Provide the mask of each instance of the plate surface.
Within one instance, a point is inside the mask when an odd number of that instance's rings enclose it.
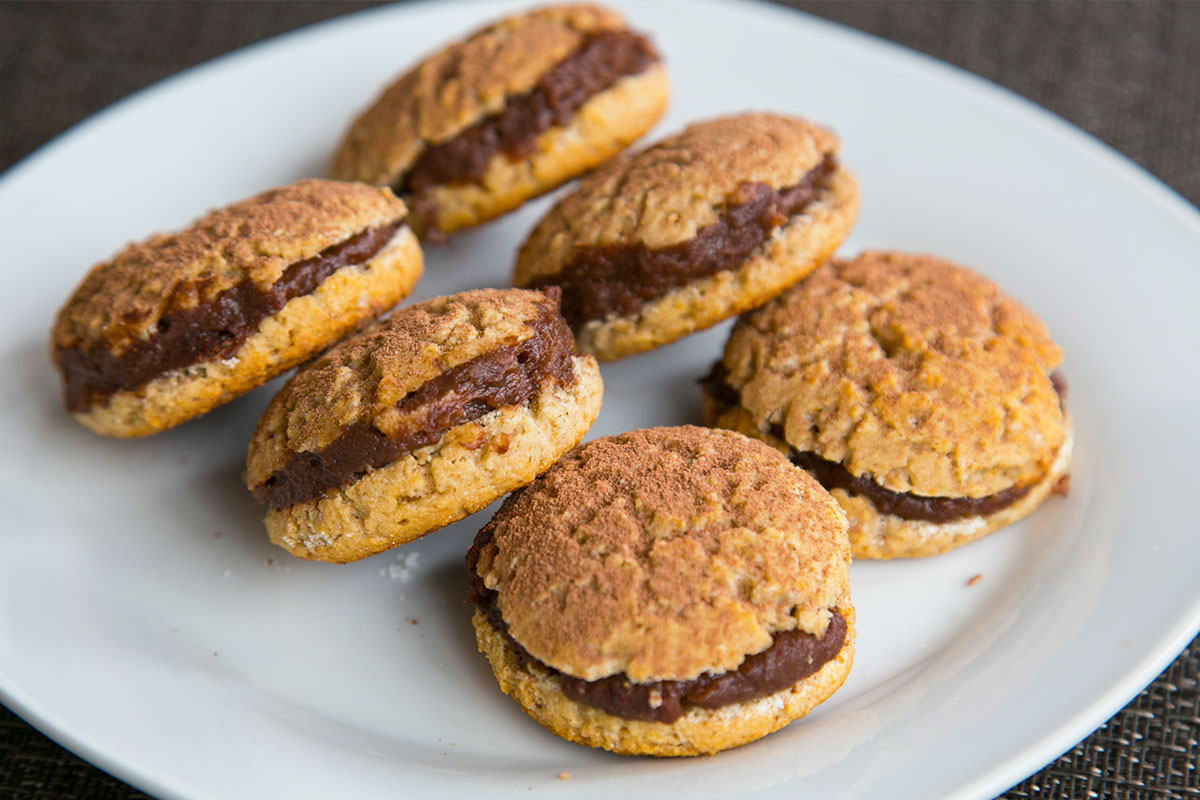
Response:
[[[860,629],[857,662],[844,688],[810,717],[752,746],[711,758],[680,761],[624,759],[574,746],[545,733],[497,690],[470,629],[462,555],[490,510],[407,547],[346,567],[298,562],[266,543],[259,509],[239,482],[245,444],[271,392],[263,389],[200,420],[149,440],[122,443],[95,437],[62,413],[45,341],[54,313],[88,265],[151,231],[181,227],[203,210],[306,175],[321,174],[343,126],[396,72],[440,42],[502,12],[502,4],[469,2],[382,9],[319,26],[192,70],[114,107],[43,149],[0,181],[10,287],[0,300],[0,437],[0,484],[6,510],[0,540],[0,699],[72,749],[147,791],[165,797],[312,797],[417,794],[528,796],[529,790],[581,797],[687,793],[696,797],[986,797],[1003,790],[1079,740],[1148,683],[1200,628],[1199,545],[1188,500],[1199,431],[1200,374],[1178,368],[1200,351],[1199,278],[1200,215],[1144,172],[1058,119],[978,79],[874,39],[776,8],[673,2],[623,4],[635,25],[652,31],[668,60],[676,95],[654,138],[696,119],[751,107],[791,111],[830,124],[844,137],[844,158],[863,183],[863,215],[843,253],[880,246],[933,252],[976,267],[1041,315],[1066,351],[1077,442],[1071,497],[1052,501],[1022,524],[945,556],[913,562],[857,563],[851,568]],[[700,420],[697,380],[721,351],[726,325],[650,354],[607,366],[605,407],[591,435]],[[515,247],[547,206],[548,199],[429,253],[427,273],[413,299],[507,281]]]

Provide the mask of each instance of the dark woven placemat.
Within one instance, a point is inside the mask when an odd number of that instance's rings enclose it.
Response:
[[[1091,132],[1154,173],[1196,205],[1200,200],[1200,2],[947,2],[824,1],[788,4],[924,51],[1010,88]],[[0,171],[8,167],[71,125],[132,92],[191,65],[276,34],[374,4],[365,2],[199,3],[8,3],[0,5],[0,109]],[[1071,751],[1005,794],[1004,798],[1200,798],[1200,642],[1199,638],[1133,702]],[[71,755],[0,706],[0,798],[112,800],[145,796]]]

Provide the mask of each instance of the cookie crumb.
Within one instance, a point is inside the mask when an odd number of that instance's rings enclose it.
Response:
[[[419,625],[419,620],[415,618],[407,618],[410,625],[415,626]]]
[[[1061,476],[1052,489],[1052,494],[1063,497],[1068,497],[1069,495],[1071,483],[1071,477],[1070,472]]]
[[[396,556],[396,561],[385,568],[380,570],[380,577],[386,576],[393,580],[406,581],[410,578],[418,563],[420,554],[417,552],[401,553]]]
[[[977,573],[969,578],[966,582],[966,586],[970,587],[975,585],[979,583],[983,578],[982,574]]]
[[[268,566],[274,566],[275,562],[275,560],[273,557],[269,557],[265,559],[265,564]]]
[[[559,773],[557,777],[561,780],[570,780],[572,777],[572,773],[566,771]]]

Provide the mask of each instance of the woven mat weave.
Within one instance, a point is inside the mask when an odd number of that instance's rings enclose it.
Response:
[[[899,2],[824,0],[788,4],[934,55],[1008,87],[1091,132],[1148,169],[1196,205],[1200,197],[1200,2],[1039,2]],[[189,66],[273,35],[373,4],[360,2],[204,3],[9,3],[0,6],[0,105],[6,116],[0,131],[0,171],[73,124],[134,91]],[[1132,703],[1072,750],[1005,794],[1004,798],[1200,798],[1200,642],[1199,638]],[[145,796],[65,751],[0,706],[0,799],[112,800]]]

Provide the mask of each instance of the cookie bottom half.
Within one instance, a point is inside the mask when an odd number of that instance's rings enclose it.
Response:
[[[549,129],[538,137],[534,151],[529,157],[515,161],[502,152],[491,158],[481,182],[441,185],[430,188],[429,193],[436,215],[436,227],[443,234],[480,224],[509,211],[610,159],[648,131],[663,113],[669,98],[669,87],[664,66],[656,64],[644,72],[623,78],[610,88],[593,96],[577,112],[568,125]]]
[[[344,267],[326,278],[313,292],[289,300],[280,311],[262,321],[257,332],[248,338],[234,355],[226,359],[206,361],[172,370],[137,389],[115,392],[105,403],[73,415],[79,422],[97,433],[119,437],[137,437],[156,433],[206,413],[312,357],[365,322],[388,310],[410,293],[423,272],[423,258],[417,239],[409,227],[403,225],[381,251],[362,265]]]
[[[828,259],[849,234],[858,216],[859,192],[857,180],[846,169],[839,169],[831,178],[829,186],[805,211],[785,224],[737,269],[722,271],[693,281],[645,304],[634,313],[587,322],[576,331],[577,347],[603,361],[612,360],[653,349],[714,325],[730,317],[761,305],[802,279]]]
[[[487,658],[501,690],[515,700],[529,716],[553,733],[572,742],[609,750],[618,754],[669,757],[707,755],[746,744],[767,735],[806,715],[841,687],[853,663],[855,644],[855,611],[848,600],[837,604],[847,623],[845,643],[837,655],[814,674],[781,691],[754,700],[714,709],[691,708],[674,723],[625,719],[566,698],[556,678],[549,673],[524,666],[509,643],[477,609],[473,618],[478,648]]]
[[[403,455],[393,463],[371,471],[352,484],[327,491],[320,499],[268,511],[266,525],[271,541],[298,557],[343,563],[367,557],[415,539],[468,516],[508,492],[530,482],[580,441],[601,410],[602,382],[595,360],[581,355],[575,359],[576,383],[567,389],[551,381],[528,405],[502,408],[448,430],[438,442]]]

